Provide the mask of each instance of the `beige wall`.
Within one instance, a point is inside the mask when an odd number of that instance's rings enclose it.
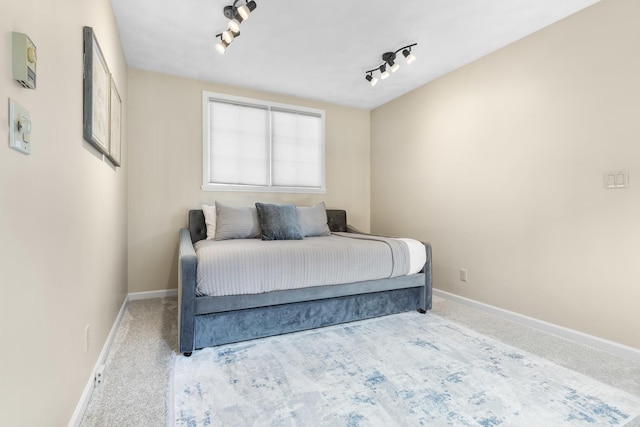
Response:
[[[370,155],[369,151],[370,135],[369,111],[360,110],[254,91],[249,89],[234,88],[134,69],[129,69],[129,153],[131,166],[129,173],[129,292],[135,292],[177,288],[177,242],[179,229],[186,226],[188,210],[219,200],[238,205],[251,205],[257,201],[278,202],[291,202],[301,206],[308,206],[325,200],[327,207],[347,209],[350,224],[365,229],[369,227],[370,187]],[[326,194],[292,194],[270,193],[202,192],[202,94],[203,90],[281,102],[326,110]]]
[[[68,424],[127,292],[126,201],[126,127],[124,134],[124,167],[115,169],[84,141],[82,135],[82,26],[87,25],[94,28],[126,107],[127,91],[126,67],[109,1],[58,0],[2,1],[0,19],[0,198],[0,426],[60,426]],[[26,32],[38,47],[37,90],[25,90],[11,78],[11,31]],[[31,156],[25,156],[8,148],[8,100],[9,96],[30,111],[33,125]],[[84,325],[90,325],[90,347],[87,353],[84,349]]]
[[[640,291],[637,267],[640,256],[640,30],[640,3],[636,0],[604,0],[598,4],[372,111],[372,231],[377,232],[407,234],[433,243],[435,287],[450,292],[640,349],[640,326],[637,313]],[[625,190],[603,190],[603,172],[618,169],[630,171],[631,187]],[[468,268],[469,283],[459,282],[459,268]]]

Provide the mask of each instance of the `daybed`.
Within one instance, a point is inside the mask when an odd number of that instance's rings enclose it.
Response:
[[[202,210],[190,210],[189,215],[189,227],[179,231],[179,351],[189,357],[194,350],[224,344],[320,327],[403,312],[417,310],[423,313],[432,307],[431,245],[423,242],[426,253],[424,268],[418,273],[389,278],[276,291],[253,294],[214,296],[201,295],[197,288],[198,260],[194,244],[207,238],[207,227]],[[347,224],[345,211],[326,209],[327,223],[332,235],[341,233],[347,237],[356,236]]]

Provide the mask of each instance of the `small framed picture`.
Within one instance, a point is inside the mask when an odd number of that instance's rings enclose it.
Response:
[[[110,111],[111,76],[106,62],[92,28],[84,26],[83,30],[84,52],[83,100],[83,137],[103,154],[109,155],[110,123],[109,109]]]
[[[111,77],[110,104],[110,127],[109,152],[108,157],[115,166],[121,166],[121,139],[122,117],[122,104],[121,99],[116,87],[113,77]]]

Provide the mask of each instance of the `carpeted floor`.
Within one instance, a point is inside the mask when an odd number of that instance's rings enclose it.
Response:
[[[129,426],[146,427],[164,426],[166,422],[166,387],[171,358],[177,346],[177,298],[159,298],[155,299],[133,301],[129,303],[124,314],[105,364],[103,384],[96,387],[82,421],[81,427],[125,427]]]
[[[164,426],[166,422],[166,391],[171,357],[177,345],[177,298],[164,298],[150,300],[134,301],[129,304],[107,360],[104,383],[95,390],[81,426]],[[468,307],[455,302],[435,297],[433,312],[446,319],[459,323],[488,336],[594,378],[602,382],[640,397],[640,364],[565,340]],[[640,426],[640,418],[626,425],[630,427]]]

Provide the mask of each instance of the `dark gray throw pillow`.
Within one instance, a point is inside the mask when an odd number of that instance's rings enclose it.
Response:
[[[298,222],[296,209],[295,205],[280,205],[257,203],[255,205],[257,210],[260,226],[262,230],[262,240],[301,240],[303,239]]]

